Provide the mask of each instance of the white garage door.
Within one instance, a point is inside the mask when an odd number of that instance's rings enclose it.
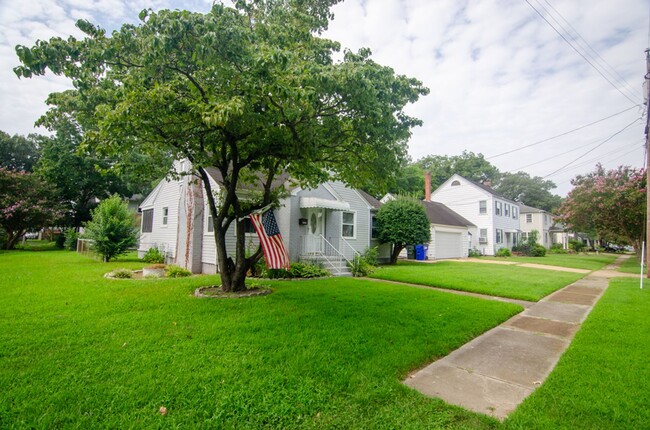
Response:
[[[462,235],[459,233],[441,232],[439,231],[435,233],[435,259],[458,258],[462,257]]]

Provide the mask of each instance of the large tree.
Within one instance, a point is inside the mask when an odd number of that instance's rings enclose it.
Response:
[[[50,185],[42,181],[34,174],[22,171],[13,171],[0,166],[0,226],[6,233],[7,237],[4,245],[5,249],[13,249],[20,237],[30,230],[36,230],[52,224],[60,215],[58,204],[54,197],[55,193]]]
[[[562,203],[562,198],[550,192],[557,187],[555,183],[537,176],[532,177],[527,173],[521,171],[516,173],[504,173],[495,188],[503,196],[530,206],[545,210],[549,212],[555,212]]]
[[[11,170],[31,172],[39,157],[40,152],[38,143],[41,136],[35,134],[31,134],[26,137],[17,134],[12,136],[0,130],[0,166]]]
[[[575,231],[584,232],[594,232],[602,238],[611,240],[618,238],[622,238],[640,252],[644,235],[646,200],[646,185],[645,170],[622,166],[614,170],[605,170],[599,163],[593,172],[586,175],[579,175],[571,181],[574,187],[559,210],[562,220]]]
[[[497,168],[484,158],[483,154],[476,154],[470,151],[463,151],[461,155],[432,155],[426,156],[416,161],[415,165],[419,167],[423,170],[431,173],[432,189],[435,189],[455,173],[475,182],[481,182],[488,181],[493,183],[497,182],[500,176],[500,172]]]
[[[233,8],[215,3],[208,14],[179,11],[141,12],[141,25],[125,25],[108,37],[104,31],[83,20],[76,24],[87,36],[84,40],[54,38],[31,47],[17,46],[16,51],[23,65],[14,69],[18,76],[42,75],[47,70],[72,78],[76,90],[66,95],[75,103],[57,103],[61,97],[50,97],[49,101],[84,127],[84,144],[101,153],[167,154],[173,158],[189,158],[203,184],[213,218],[214,235],[223,290],[243,290],[246,271],[261,257],[261,249],[247,258],[245,252],[244,217],[256,210],[276,203],[283,189],[273,187],[275,176],[284,171],[307,186],[332,177],[360,187],[372,177],[380,184],[388,181],[405,156],[410,130],[421,122],[405,114],[402,108],[428,92],[419,81],[395,74],[391,68],[374,63],[368,50],[345,51],[340,61],[332,59],[340,44],[320,37],[332,16],[329,8],[338,0],[239,0]],[[206,168],[213,165],[224,178],[218,193],[213,192]],[[227,255],[225,237],[227,229],[236,224],[236,255]],[[237,190],[261,180],[262,191],[242,199]]]

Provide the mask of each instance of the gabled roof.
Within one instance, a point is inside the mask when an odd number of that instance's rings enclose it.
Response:
[[[520,213],[548,213],[548,212],[542,209],[536,208],[519,203],[520,211]]]
[[[262,191],[264,186],[264,179],[261,175],[257,175],[258,179],[252,184],[244,184],[238,188],[258,191]],[[212,179],[220,185],[223,185],[223,177],[220,170],[214,167],[206,167],[205,170]],[[283,172],[275,177],[272,183],[272,188],[276,188],[286,183],[290,178],[289,173]]]
[[[431,201],[422,201],[421,203],[425,208],[427,216],[431,224],[437,224],[453,226],[459,226],[463,227],[470,226],[475,226],[475,225],[446,206],[442,203]]]
[[[466,180],[472,184],[498,198],[512,203],[517,205],[517,202],[503,196],[498,193],[490,186],[470,180],[461,176],[462,175],[455,174]]]
[[[357,191],[365,201],[366,199],[367,203],[375,209],[378,209],[384,204],[366,192],[360,189],[357,189]]]

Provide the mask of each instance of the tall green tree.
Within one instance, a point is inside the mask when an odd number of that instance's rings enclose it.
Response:
[[[521,171],[516,173],[503,173],[498,183],[495,188],[500,194],[515,201],[523,202],[526,205],[545,210],[549,212],[554,212],[559,208],[562,203],[562,198],[550,192],[557,187],[554,182],[537,176],[532,177],[527,173]]]
[[[31,47],[17,46],[16,51],[23,65],[13,69],[20,77],[41,75],[47,70],[70,77],[76,88],[63,104],[61,96],[51,96],[48,101],[55,105],[49,117],[61,114],[73,116],[84,129],[84,144],[100,153],[167,154],[168,158],[189,158],[204,186],[212,216],[222,288],[227,291],[245,289],[245,273],[261,257],[261,249],[247,257],[245,251],[244,219],[251,211],[277,203],[283,189],[273,187],[273,179],[284,170],[305,185],[314,185],[331,177],[359,187],[373,178],[379,183],[388,182],[406,155],[406,142],[419,120],[406,115],[402,108],[429,91],[417,80],[402,76],[370,59],[370,50],[345,51],[341,60],[335,62],[332,55],[340,49],[339,44],[319,36],[331,18],[330,8],[338,0],[239,0],[233,8],[216,3],[208,14],[179,11],[142,11],[140,25],[124,25],[109,37],[103,30],[83,20],[76,24],[87,36],[84,40],[54,38]],[[225,234],[231,225],[237,225],[235,256],[226,254]],[[223,175],[223,186],[213,191],[205,168],[213,166]],[[254,182],[261,183],[264,190],[243,200],[236,191]]]
[[[96,208],[91,211],[92,219],[85,224],[85,229],[83,237],[92,240],[91,248],[96,252],[103,257],[103,261],[107,262],[120,255],[125,253],[137,244],[139,232],[134,214],[129,210],[127,205],[120,196],[114,195],[102,201]]]
[[[0,130],[0,166],[11,170],[31,172],[39,157],[40,151],[38,143],[41,136],[35,134],[31,134],[27,137],[19,135],[12,136]]]
[[[579,175],[571,181],[574,187],[559,210],[561,219],[569,225],[574,231],[583,232],[594,232],[603,239],[611,239],[622,238],[640,253],[642,243],[644,239],[646,207],[646,179],[644,170],[623,166],[613,170],[605,170],[599,163],[593,172],[585,175]]]
[[[398,197],[397,199],[389,201],[383,205],[378,212],[376,218],[378,225],[378,238],[381,243],[387,243],[392,244],[391,257],[391,264],[395,264],[400,252],[408,245],[430,243],[430,226],[425,209],[420,201],[409,197]]]
[[[51,186],[41,180],[34,174],[22,171],[13,171],[0,166],[0,226],[6,233],[5,249],[13,249],[22,235],[31,230],[36,230],[54,223],[60,215],[58,201],[54,199],[55,193]]]
[[[419,167],[424,171],[429,171],[431,174],[432,190],[435,189],[454,174],[458,174],[470,180],[477,182],[489,181],[496,184],[500,177],[500,172],[496,167],[486,160],[483,154],[476,154],[470,151],[463,151],[461,155],[447,156],[449,155],[432,155],[426,156],[416,161],[415,165]]]

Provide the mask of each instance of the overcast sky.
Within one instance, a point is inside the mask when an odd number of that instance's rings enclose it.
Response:
[[[409,152],[414,160],[429,154],[456,155],[465,150],[483,154],[502,171],[525,171],[534,176],[547,176],[557,184],[556,193],[563,195],[571,189],[570,179],[577,174],[589,172],[599,160],[609,169],[624,164],[640,167],[644,164],[643,76],[645,72],[645,53],[649,37],[649,5],[647,0],[475,0],[348,0],[334,8],[335,17],[326,36],[353,50],[369,46],[376,61],[394,68],[396,72],[420,79],[432,90],[430,94],[408,108],[408,113],[422,119],[425,125],[414,130]],[[80,34],[73,22],[83,17],[111,31],[126,22],[136,23],[140,9],[182,8],[205,12],[209,10],[212,1],[80,0],[25,0],[10,2],[2,0],[0,4],[0,129],[10,134],[46,133],[32,125],[47,110],[44,101],[49,93],[69,88],[67,80],[51,75],[19,80],[11,69],[19,64],[14,49],[17,44],[32,45],[37,39]],[[578,128],[615,114],[619,115],[572,133],[505,155],[499,155]],[[541,14],[575,45],[575,50],[542,18]],[[554,172],[575,160],[566,169]]]

